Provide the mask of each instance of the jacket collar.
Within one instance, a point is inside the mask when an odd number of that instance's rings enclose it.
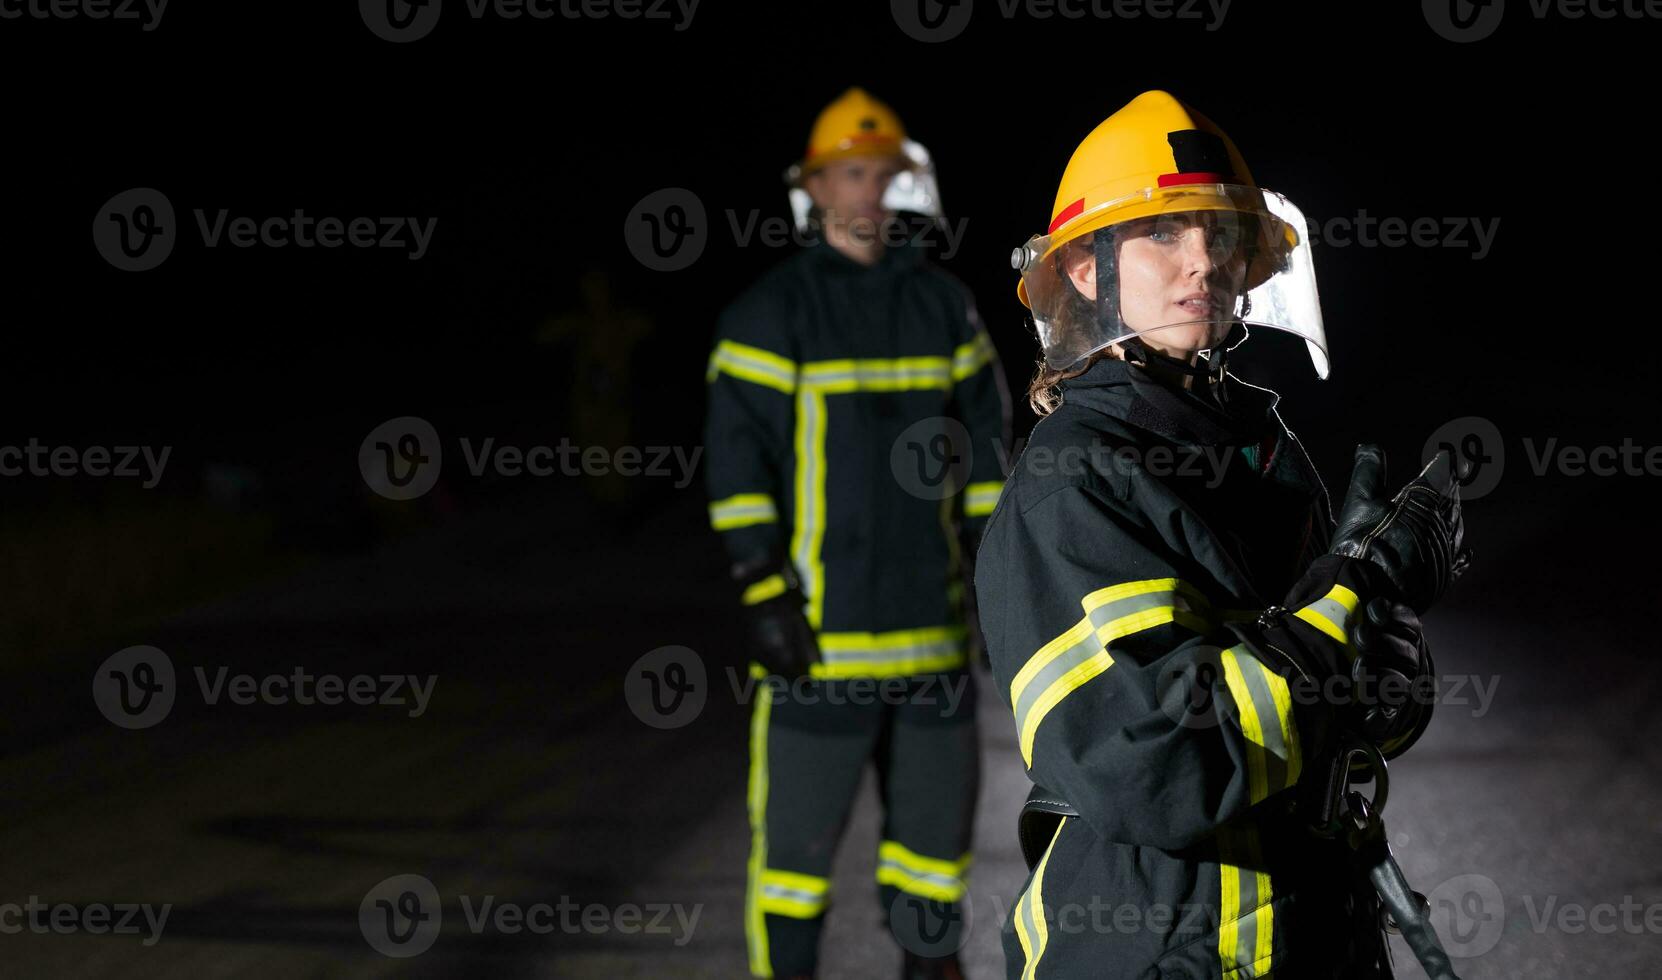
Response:
[[[816,230],[805,246],[807,253],[828,268],[841,273],[879,278],[895,274],[914,266],[921,260],[923,248],[909,240],[886,245],[878,261],[869,267],[845,255],[827,242]]]
[[[1232,374],[1226,374],[1227,402],[1222,406],[1201,394],[1164,387],[1137,366],[1110,357],[1094,362],[1082,375],[1061,382],[1064,402],[1113,417],[1181,444],[1206,446],[1256,444],[1282,428],[1274,409],[1279,397],[1275,392],[1243,382]]]

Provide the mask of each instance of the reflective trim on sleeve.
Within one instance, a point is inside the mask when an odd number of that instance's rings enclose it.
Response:
[[[1245,739],[1250,803],[1254,804],[1296,783],[1301,769],[1301,758],[1289,691],[1286,680],[1268,668],[1243,644],[1223,651],[1221,659],[1226,686],[1236,707],[1241,730]]]
[[[1024,954],[1025,961],[1020,980],[1035,980],[1036,970],[1048,944],[1048,928],[1045,918],[1042,894],[1043,881],[1049,858],[1053,852],[1061,831],[1070,818],[1065,817],[1059,820],[1051,841],[1034,871],[1030,884],[1018,899],[1014,917],[1015,930]]]
[[[1240,830],[1230,829],[1220,832],[1220,914],[1218,940],[1221,974],[1224,980],[1242,980],[1267,977],[1273,966],[1274,913],[1271,875],[1257,868],[1263,867],[1257,833],[1249,827]]]
[[[742,594],[741,601],[743,605],[755,605],[785,593],[786,583],[782,574],[774,574],[760,580],[747,587]]]
[[[1127,582],[1092,592],[1081,599],[1086,615],[1070,629],[1041,648],[1013,678],[1010,690],[1023,760],[1031,769],[1034,740],[1041,720],[1063,698],[1109,668],[1113,662],[1106,647],[1117,639],[1140,631],[1173,622],[1202,634],[1211,628],[1207,601],[1191,586],[1174,578]]]
[[[908,894],[943,902],[955,902],[962,899],[967,889],[963,879],[972,858],[968,852],[955,861],[924,857],[894,841],[885,840],[880,843],[876,879],[879,884],[891,885]]]
[[[740,493],[708,504],[708,509],[712,527],[719,532],[753,525],[777,522],[778,515],[773,499],[767,493]]]
[[[787,394],[793,393],[796,389],[798,369],[793,361],[763,349],[725,339],[718,342],[709,359],[706,377],[708,382],[713,382],[720,373],[724,372],[736,378],[775,389]]]
[[[880,633],[860,632],[825,632],[818,635],[821,662],[810,666],[810,676],[823,679],[902,676],[955,669],[966,664],[965,627],[951,625]]]
[[[831,883],[827,878],[769,868],[763,871],[761,878],[760,903],[763,913],[801,919],[818,918],[828,908]]]
[[[964,514],[968,517],[976,517],[990,515],[995,508],[1003,486],[1003,481],[985,481],[968,484],[965,488]]]
[[[1354,613],[1359,599],[1353,591],[1343,585],[1335,584],[1324,597],[1294,612],[1295,617],[1311,625],[1342,645],[1349,647],[1350,641],[1347,627],[1350,614]]]
[[[952,377],[955,382],[964,380],[976,373],[979,369],[992,362],[996,353],[993,343],[985,331],[978,331],[973,339],[955,349],[952,364]]]

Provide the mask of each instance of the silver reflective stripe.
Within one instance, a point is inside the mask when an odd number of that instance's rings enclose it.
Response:
[[[881,650],[822,650],[822,659],[827,663],[883,663],[937,655],[949,655],[958,651],[958,641],[953,638],[936,642]]]
[[[911,881],[945,890],[959,890],[964,887],[961,879],[948,875],[919,871],[895,860],[885,859],[880,862],[879,869],[893,869]],[[897,886],[905,890],[904,886]]]
[[[1288,784],[1288,764],[1291,750],[1283,737],[1280,712],[1265,677],[1266,668],[1246,650],[1238,647],[1235,651],[1243,679],[1258,717],[1261,736],[1266,751],[1265,768],[1268,793],[1273,793]]]
[[[1027,714],[1055,681],[1102,650],[1105,645],[1099,633],[1102,627],[1118,619],[1158,607],[1170,606],[1187,611],[1194,611],[1192,602],[1181,592],[1166,590],[1139,594],[1107,603],[1091,610],[1088,615],[1094,631],[1057,656],[1030,679],[1020,693],[1014,709],[1018,732],[1025,731]]]
[[[1340,633],[1346,636],[1348,641],[1348,630],[1347,621],[1349,613],[1342,604],[1331,598],[1325,597],[1309,604],[1305,608],[1317,613],[1327,619],[1339,629]]]
[[[850,371],[815,371],[804,374],[804,381],[816,385],[835,385],[845,383],[858,384],[893,381],[927,381],[945,385],[950,379],[949,369],[942,367],[897,368],[883,369],[867,368]]]
[[[762,893],[765,898],[769,898],[797,902],[810,906],[817,907],[825,904],[825,894],[790,888],[774,884],[763,884]]]

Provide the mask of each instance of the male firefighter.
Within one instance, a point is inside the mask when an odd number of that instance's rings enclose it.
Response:
[[[964,892],[979,771],[964,568],[999,492],[1009,424],[1008,395],[998,357],[966,287],[924,257],[921,237],[897,235],[902,210],[940,219],[932,165],[888,106],[855,87],[827,106],[814,123],[805,157],[786,173],[807,245],[771,269],[722,313],[708,366],[707,481],[711,522],[722,538],[749,627],[756,689],[750,740],[749,810],[752,835],[746,908],[749,965],[754,976],[813,977],[831,890],[831,862],[867,762],[875,762],[885,812],[875,862],[879,901],[892,916],[898,903],[928,903],[949,923]],[[921,947],[898,933],[905,977],[962,977],[952,950]]]

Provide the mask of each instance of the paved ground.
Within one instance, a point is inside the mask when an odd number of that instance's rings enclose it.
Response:
[[[0,696],[10,735],[0,767],[0,902],[172,904],[158,942],[131,935],[0,933],[7,976],[387,976],[736,977],[744,974],[740,911],[748,837],[744,810],[745,706],[728,685],[732,631],[721,568],[695,500],[684,500],[631,527],[604,525],[567,502],[503,499],[499,507],[405,541],[372,557],[339,561],[180,617],[141,641],[165,651],[181,679],[178,701],[159,725],[131,732],[106,722],[89,695],[95,668],[112,650],[85,651],[51,674],[13,675]],[[1480,565],[1430,622],[1448,696],[1426,741],[1395,767],[1388,821],[1409,879],[1435,899],[1465,978],[1646,976],[1662,971],[1662,905],[1658,682],[1645,617],[1657,604],[1655,529],[1620,528],[1619,515],[1641,502],[1586,483],[1532,489],[1470,508]],[[1023,881],[1011,823],[1026,789],[1000,702],[983,698],[986,754],[968,952],[973,978],[1002,977],[997,918]],[[427,710],[412,719],[413,705],[205,705],[194,670],[291,674],[298,664],[311,673],[436,676]],[[869,784],[836,864],[841,903],[829,923],[825,977],[866,978],[892,974],[898,955],[879,920],[870,882],[877,806]],[[697,650],[710,673],[708,702],[690,725],[663,731],[641,724],[624,703],[625,669],[642,653],[671,643]],[[368,944],[359,909],[376,883],[406,873],[431,881],[443,912],[432,947],[415,958],[386,958]],[[487,895],[495,904],[595,906],[588,930],[540,935],[469,929],[468,913]],[[1589,541],[1618,541],[1636,558],[1634,570],[1586,559]],[[662,907],[661,932],[623,931],[652,921]],[[642,907],[643,922],[613,916],[629,905]],[[1420,976],[1399,946],[1402,976]]]

